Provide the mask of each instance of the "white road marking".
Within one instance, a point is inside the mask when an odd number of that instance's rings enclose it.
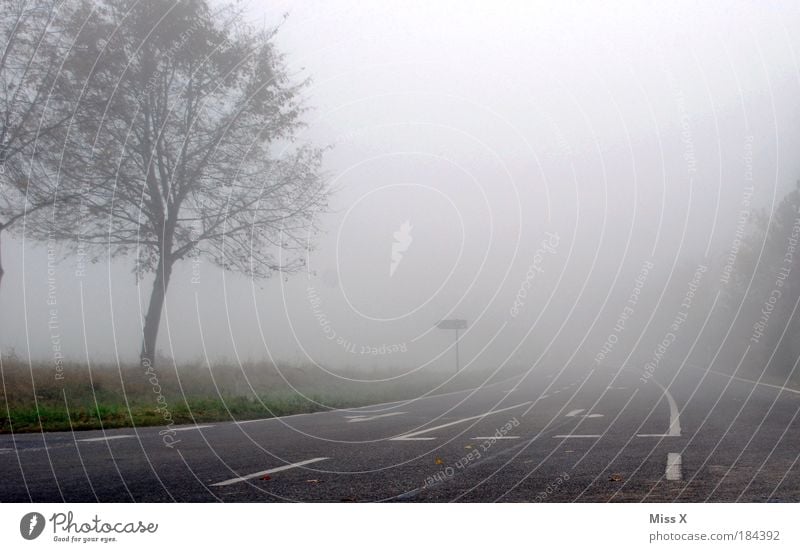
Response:
[[[682,479],[682,461],[681,454],[677,453],[668,453],[665,474],[667,480],[674,481],[678,481]]]
[[[436,426],[396,437],[395,437],[390,440],[415,440],[413,438],[419,435],[468,421],[485,417],[494,414],[514,409],[531,403],[531,401],[527,401],[523,403],[501,409],[490,411],[485,413]]]
[[[602,435],[596,434],[588,434],[584,435],[576,434],[568,434],[564,435],[556,435],[552,438],[600,438],[601,436]]]
[[[135,435],[117,435],[115,436],[109,436],[93,438],[81,439],[77,440],[80,442],[95,442],[112,440],[116,439],[133,438]]]
[[[735,376],[714,370],[708,369],[707,371],[711,373],[731,379],[752,384],[757,385],[774,388],[783,391],[798,394],[800,394],[800,390],[780,385],[776,385],[752,380]],[[706,369],[695,367],[697,369],[704,370]]]
[[[310,415],[320,413],[316,412],[314,413],[301,413],[289,415],[281,416],[277,416],[265,418],[261,418],[248,420],[237,420],[232,423],[239,425],[251,423],[278,420]]]
[[[498,440],[505,439],[517,439],[520,437],[518,436],[490,436],[488,437],[473,437],[470,439],[475,440],[489,440],[494,439]]]
[[[185,431],[203,429],[213,427],[213,425],[197,425],[195,426],[189,426],[177,428],[173,428],[173,431]]]
[[[295,463],[289,464],[266,470],[230,479],[210,485],[214,487],[221,486],[226,486],[251,479],[284,471],[316,462],[328,459],[327,457],[319,457]]]
[[[586,409],[575,409],[566,414],[566,417],[574,417],[576,416],[585,410]],[[604,417],[604,415],[595,413],[593,414],[587,414],[580,416],[583,418],[597,418]]]
[[[363,416],[347,417],[350,418],[348,421],[350,423],[367,421],[393,416],[399,415],[406,414],[406,412],[393,412],[391,413],[382,414],[371,416]]]
[[[669,404],[670,412],[670,423],[669,430],[667,434],[669,436],[681,436],[681,430],[678,407],[674,399],[667,389],[654,379],[651,380],[661,389]]]

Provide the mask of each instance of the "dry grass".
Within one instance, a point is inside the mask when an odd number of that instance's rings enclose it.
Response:
[[[120,366],[67,363],[63,364],[63,379],[57,379],[53,365],[29,363],[12,355],[4,355],[0,361],[0,433],[89,429],[167,424],[170,419],[177,423],[184,423],[249,419],[365,405],[414,397],[440,386],[448,375],[427,374],[378,383],[373,380],[390,377],[392,373],[343,371],[330,375],[314,366],[251,363],[241,367],[228,363],[220,363],[210,367],[201,363],[176,364],[166,359],[161,360],[149,375],[137,364]],[[455,381],[437,389],[436,393],[480,385],[485,378],[478,375],[465,373]],[[505,371],[497,379],[509,377],[511,372]],[[369,379],[373,382],[359,382],[352,379]]]

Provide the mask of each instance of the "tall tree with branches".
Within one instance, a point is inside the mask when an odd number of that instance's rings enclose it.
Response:
[[[37,160],[36,151],[39,142],[53,136],[71,116],[68,107],[68,99],[56,85],[64,66],[65,54],[69,41],[64,22],[69,19],[70,5],[57,0],[0,0],[0,119],[0,240],[3,233],[18,230],[26,217],[54,203],[58,191],[57,181],[49,177]],[[0,283],[4,272],[0,250]],[[30,237],[41,239],[44,233],[33,232]]]
[[[54,233],[69,243],[80,242],[98,255],[134,254],[136,274],[154,273],[153,287],[144,320],[141,356],[142,364],[154,364],[157,336],[165,299],[174,265],[187,257],[203,256],[221,268],[259,278],[300,269],[315,213],[326,205],[327,193],[320,167],[322,150],[298,141],[305,109],[300,94],[307,81],[294,82],[273,41],[275,30],[256,32],[244,24],[241,13],[230,7],[213,8],[205,1],[106,0],[83,5],[81,29],[75,47],[90,76],[77,106],[77,116],[64,139],[65,152],[53,161],[65,189],[83,189],[84,210],[65,208],[54,217]]]

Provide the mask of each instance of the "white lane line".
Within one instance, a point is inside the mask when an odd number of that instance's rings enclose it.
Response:
[[[575,409],[566,414],[566,417],[574,417],[578,415],[586,409]],[[597,418],[604,417],[604,415],[595,413],[593,414],[585,414],[580,417],[582,418]]]
[[[665,474],[667,480],[674,481],[678,481],[682,479],[682,461],[681,454],[677,453],[668,453]]]
[[[555,438],[600,438],[601,436],[602,435],[596,434],[588,434],[584,435],[578,434],[566,434],[564,435],[556,435],[552,437]]]
[[[519,436],[495,436],[483,437],[477,436],[479,437],[473,437],[470,439],[475,440],[489,440],[494,439],[498,440],[505,439],[519,439]]]
[[[133,438],[135,435],[118,435],[114,436],[109,436],[93,438],[79,439],[78,442],[96,442],[112,440],[116,439]]]
[[[771,384],[752,380],[736,376],[709,369],[707,371],[710,373],[738,381],[772,388],[791,393],[800,394],[800,390],[780,385]],[[705,371],[706,369],[698,367],[694,368]]]
[[[326,457],[319,457],[295,463],[289,464],[266,470],[230,479],[210,485],[214,487],[225,486],[233,484],[251,479],[284,471],[316,462],[329,459]]]
[[[190,426],[175,428],[173,428],[173,431],[185,431],[203,429],[213,427],[213,425],[197,425],[195,426]]]
[[[297,417],[304,416],[308,416],[319,412],[313,413],[301,413],[289,415],[281,416],[277,416],[265,418],[252,419],[248,420],[237,420],[232,423],[239,425],[247,424],[251,423],[271,421],[276,420],[280,420]]]
[[[407,434],[392,438],[391,440],[415,440],[413,438],[426,433],[468,421],[485,417],[494,414],[518,408],[530,404],[532,401],[527,401],[523,403],[501,409],[491,411],[481,414],[458,420]],[[432,438],[427,438],[426,440],[434,439]]]
[[[654,379],[651,380],[662,390],[665,397],[666,397],[669,404],[670,412],[670,423],[669,430],[667,434],[669,436],[681,436],[681,430],[678,407],[674,399],[667,389],[662,386],[659,382]]]
[[[371,416],[365,416],[347,417],[351,419],[348,420],[349,423],[369,421],[382,418],[399,415],[406,414],[406,412],[393,412],[391,413],[382,414]]]
[[[656,438],[673,437],[677,435],[665,434],[638,434],[635,436],[644,438],[651,437]]]

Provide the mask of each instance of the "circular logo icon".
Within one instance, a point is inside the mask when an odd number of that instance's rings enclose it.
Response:
[[[45,517],[40,513],[34,511],[23,516],[20,522],[20,532],[23,538],[27,540],[33,540],[40,536],[45,527]]]

